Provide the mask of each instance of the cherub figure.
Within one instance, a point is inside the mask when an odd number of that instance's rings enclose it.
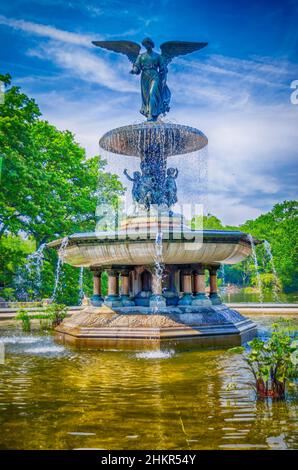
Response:
[[[138,171],[133,172],[133,177],[131,177],[128,173],[127,169],[124,169],[124,173],[126,177],[127,177],[129,181],[133,182],[132,194],[133,198],[134,201],[139,203],[141,198],[141,173]]]
[[[178,176],[178,169],[176,168],[168,168],[167,170],[167,174],[165,182],[165,202],[169,208],[170,207],[173,206],[177,201],[177,189],[176,180]]]
[[[150,208],[150,204],[152,204],[154,199],[154,186],[155,180],[151,173],[150,166],[149,166],[144,162],[142,162],[141,165],[142,176],[141,179],[141,190],[140,188],[141,198],[140,203],[144,205],[147,210],[151,209]]]

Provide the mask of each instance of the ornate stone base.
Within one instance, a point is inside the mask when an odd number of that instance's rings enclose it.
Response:
[[[94,347],[99,349],[108,348],[126,348],[131,349],[164,347],[169,344],[203,347],[226,347],[239,345],[253,337],[256,332],[256,325],[250,320],[224,305],[205,307],[184,306],[159,308],[158,315],[152,307],[132,307],[110,308],[106,306],[98,307],[88,307],[66,319],[56,328],[56,338],[60,341],[80,347]]]

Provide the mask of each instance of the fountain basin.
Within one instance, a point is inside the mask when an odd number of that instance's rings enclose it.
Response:
[[[142,308],[111,309],[106,306],[98,307],[88,307],[66,319],[56,329],[56,339],[60,342],[79,347],[89,347],[99,349],[127,349],[150,348],[153,344],[159,348],[172,346],[189,349],[191,347],[226,347],[237,346],[254,337],[257,326],[250,320],[223,305],[202,309],[186,307],[161,309],[158,313]]]
[[[99,142],[99,146],[103,149],[110,152],[118,154],[140,157],[142,158],[153,141],[155,146],[160,145],[162,152],[160,152],[164,157],[168,157],[172,155],[180,155],[197,151],[205,147],[208,143],[207,137],[198,129],[178,124],[164,123],[161,120],[156,122],[146,122],[139,124],[129,125],[117,128],[110,131],[103,135]]]
[[[64,253],[64,262],[77,267],[83,267],[119,265],[137,265],[152,264],[155,256],[155,231],[150,232],[146,231],[138,232],[126,230],[120,230],[115,236],[115,232],[98,232],[78,233],[69,236],[69,241]],[[202,230],[192,231],[188,230],[183,233],[173,230],[172,232],[163,231],[162,255],[164,264],[216,263],[225,264],[233,264],[243,261],[251,252],[251,244],[246,234],[238,231]],[[59,239],[49,243],[48,247],[59,249],[63,239]],[[259,243],[256,239],[254,243]]]

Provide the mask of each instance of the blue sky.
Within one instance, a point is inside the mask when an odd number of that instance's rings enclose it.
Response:
[[[35,1],[11,0],[0,5],[1,71],[10,73],[17,84],[38,102],[44,117],[61,129],[71,129],[90,156],[98,153],[98,139],[105,131],[118,126],[142,120],[138,112],[140,105],[138,78],[129,74],[130,65],[125,57],[108,53],[92,46],[89,42],[96,39],[127,39],[139,42],[147,35],[152,36],[157,46],[168,39],[208,41],[208,47],[197,53],[177,59],[170,65],[168,81],[172,94],[171,110],[166,119],[200,128],[209,138],[209,175],[208,210],[220,217],[226,223],[239,224],[268,210],[278,201],[297,198],[297,140],[298,106],[290,102],[290,83],[298,78],[298,1],[230,1],[189,1],[140,1],[39,0]],[[197,178],[191,182],[181,177],[180,183],[183,187],[185,201],[196,190]],[[184,162],[193,175],[199,166],[194,158]]]

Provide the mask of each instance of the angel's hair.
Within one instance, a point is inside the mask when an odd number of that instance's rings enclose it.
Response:
[[[147,37],[142,41],[142,45],[145,46],[146,44],[150,44],[153,49],[155,47],[155,45],[152,39],[148,37]]]

